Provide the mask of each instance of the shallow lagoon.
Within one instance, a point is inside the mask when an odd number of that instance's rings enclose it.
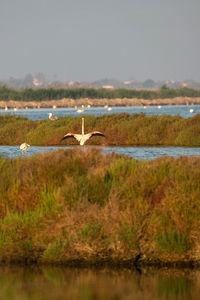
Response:
[[[40,268],[35,266],[23,267],[16,266],[10,267],[0,266],[0,299],[57,299],[123,299],[144,300],[159,299],[168,300],[179,299],[183,300],[190,299],[198,299],[200,292],[200,270],[184,269],[171,269],[165,268],[161,269],[147,268],[117,269],[106,268],[86,269],[88,268],[44,267]],[[99,146],[94,148],[101,149],[103,153],[109,153],[114,152],[132,157],[141,160],[149,160],[164,156],[171,156],[176,157],[183,156],[198,156],[200,153],[200,148],[176,147],[101,147]],[[190,107],[182,106],[167,106],[160,109],[156,107],[150,107],[144,111],[143,107],[128,109],[123,111],[119,108],[115,108],[110,112],[105,111],[103,108],[93,110],[94,115],[121,112],[135,113],[144,112],[148,115],[153,114],[161,115],[162,114],[179,114],[186,118],[192,116],[189,112]],[[32,146],[28,148],[27,153],[22,155],[18,146],[0,146],[0,155],[7,157],[14,158],[20,156],[30,156],[38,153],[62,149],[81,148],[78,146],[72,147],[68,146],[48,147],[38,147]],[[7,112],[16,115],[25,116],[34,120],[39,119],[48,119],[48,112],[52,111],[56,116],[74,115],[78,115],[74,109],[60,109],[52,110],[44,109],[42,110],[20,110],[16,112]],[[199,113],[199,108],[195,106],[196,111],[193,113]],[[85,150],[90,149],[93,147],[86,145]],[[92,113],[92,110],[88,114]]]
[[[85,151],[94,148],[101,150],[105,154],[114,152],[118,154],[126,155],[139,160],[150,160],[154,159],[158,157],[167,156],[177,157],[184,156],[200,156],[200,147],[114,147],[92,146],[85,146]],[[39,153],[50,151],[54,151],[62,149],[68,150],[66,149],[81,148],[83,152],[84,150],[81,146],[51,146],[47,147],[35,146],[30,146],[25,154],[20,152],[19,146],[0,146],[0,153],[3,157],[7,157],[14,158],[19,156],[23,157],[24,156],[30,156]]]
[[[162,115],[174,115],[172,116],[179,115],[184,118],[188,118],[200,113],[200,105],[192,105],[188,106],[184,105],[164,105],[160,109],[156,106],[148,106],[145,108],[142,106],[130,106],[112,107],[112,110],[109,111],[103,107],[97,107],[85,108],[83,113],[77,113],[77,109],[73,108],[58,108],[54,109],[50,108],[32,109],[18,109],[16,112],[12,109],[6,110],[0,109],[0,115],[4,115],[8,114],[18,116],[25,117],[32,120],[37,120],[48,119],[48,113],[51,112],[58,117],[76,116],[85,115],[89,115],[98,116],[106,114],[108,115],[122,113],[135,114],[144,113],[148,116],[155,115],[159,116]],[[191,108],[193,111],[192,113],[190,112]]]

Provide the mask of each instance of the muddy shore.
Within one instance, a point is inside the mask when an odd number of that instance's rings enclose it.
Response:
[[[76,99],[64,98],[60,100],[40,101],[15,101],[11,100],[7,101],[0,101],[0,109],[4,109],[7,105],[8,108],[36,108],[49,108],[54,106],[59,107],[73,107],[75,106],[80,107],[81,105],[88,106],[86,105],[97,106],[103,106],[107,105],[112,106],[141,106],[146,105],[144,106],[157,105],[192,105],[192,104],[196,105],[200,104],[200,97],[193,98],[189,97],[175,97],[177,98],[156,99],[150,100],[133,98],[111,99],[92,99],[86,98]]]

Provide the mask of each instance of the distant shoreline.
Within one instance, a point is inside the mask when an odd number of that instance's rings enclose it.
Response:
[[[134,98],[108,99],[93,99],[85,98],[75,99],[65,98],[58,100],[36,101],[16,101],[12,100],[6,101],[0,101],[0,109],[5,109],[5,107],[10,108],[48,108],[52,107],[63,108],[72,107],[76,106],[79,107],[83,105],[86,106],[90,105],[91,106],[106,106],[104,105],[113,106],[143,106],[166,105],[200,105],[200,97],[175,97],[177,98],[155,99],[151,100]]]

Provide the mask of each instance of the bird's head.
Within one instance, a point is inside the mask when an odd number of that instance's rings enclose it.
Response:
[[[49,115],[50,118],[52,115],[52,113],[47,114]]]

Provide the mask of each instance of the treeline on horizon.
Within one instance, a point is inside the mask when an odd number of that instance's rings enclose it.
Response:
[[[105,98],[109,99],[124,98],[135,98],[151,100],[151,99],[183,97],[200,97],[200,90],[196,89],[187,88],[187,87],[173,89],[168,87],[164,85],[160,89],[156,90],[145,90],[125,89],[121,88],[117,89],[109,90],[102,88],[98,89],[92,88],[80,88],[56,89],[50,88],[32,89],[28,88],[19,90],[12,89],[5,86],[0,87],[0,100],[9,101],[7,100],[24,101],[33,101],[52,100],[56,100],[65,98],[78,99],[82,98],[97,99]]]

